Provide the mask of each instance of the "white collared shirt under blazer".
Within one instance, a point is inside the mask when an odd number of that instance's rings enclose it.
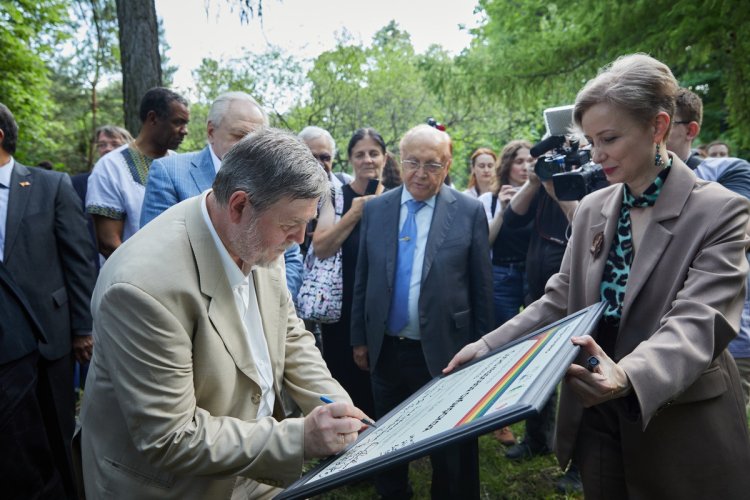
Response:
[[[82,410],[80,440],[86,496],[90,499],[229,499],[233,494],[249,498],[268,497],[300,476],[304,458],[304,426],[302,418],[286,418],[281,393],[283,388],[305,414],[321,403],[319,397],[323,393],[335,400],[351,402],[345,391],[332,379],[311,335],[297,317],[285,283],[283,258],[251,272],[271,367],[274,400],[272,416],[261,416],[263,378],[247,335],[219,253],[201,213],[201,197],[193,197],[169,209],[125,242],[103,266],[92,300],[96,351],[90,367]]]

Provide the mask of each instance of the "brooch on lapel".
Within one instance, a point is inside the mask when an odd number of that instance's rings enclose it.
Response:
[[[595,235],[590,248],[590,251],[594,258],[597,258],[600,254],[603,246],[604,234],[603,232],[600,232]]]
[[[22,187],[27,187],[31,185],[31,183],[27,181],[22,181],[18,184]]]

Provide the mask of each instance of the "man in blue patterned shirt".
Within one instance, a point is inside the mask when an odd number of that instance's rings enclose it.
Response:
[[[149,170],[153,160],[170,154],[177,149],[187,133],[187,125],[189,121],[188,103],[183,97],[168,89],[157,87],[146,92],[141,101],[139,111],[142,127],[134,142],[120,147],[102,157],[95,166],[89,178],[86,201],[86,210],[93,216],[99,252],[106,258],[139,229],[140,214]]]

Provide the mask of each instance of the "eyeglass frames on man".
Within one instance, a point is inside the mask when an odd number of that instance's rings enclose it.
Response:
[[[320,153],[322,154],[313,154],[313,157],[320,162],[325,163],[329,162],[332,160],[332,156],[330,154],[324,153]]]
[[[401,164],[404,169],[408,171],[416,171],[422,166],[426,172],[431,173],[436,173],[443,169],[443,164],[436,162],[429,162],[421,163],[418,161],[409,159],[401,160]]]

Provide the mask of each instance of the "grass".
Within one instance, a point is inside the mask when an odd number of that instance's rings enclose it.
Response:
[[[554,482],[562,473],[553,455],[548,455],[521,462],[511,461],[505,458],[505,447],[489,434],[479,438],[480,486],[481,499],[494,500],[539,499],[583,499],[583,494],[564,495],[556,492]],[[414,492],[414,500],[430,499],[431,468],[429,458],[425,457],[410,464],[410,479]],[[363,481],[355,485],[345,486],[314,497],[319,500],[370,500],[378,498],[372,483],[368,481]],[[523,422],[511,426],[517,437],[523,435]],[[747,411],[747,421],[750,428],[750,405]]]
[[[548,455],[519,462],[510,461],[505,458],[505,447],[490,434],[479,438],[480,458],[480,498],[493,500],[508,499],[582,499],[583,495],[566,495],[557,493],[554,487],[554,482],[562,473],[553,455]],[[357,484],[342,487],[315,497],[319,500],[369,500],[378,498],[371,481],[363,481]],[[410,479],[414,492],[414,499],[430,499],[431,468],[429,458],[425,457],[411,463],[410,470]],[[512,426],[516,436],[523,435],[523,423]]]
[[[490,434],[479,438],[480,488],[481,499],[493,500],[540,499],[553,500],[566,499],[574,500],[584,499],[582,494],[565,495],[555,492],[554,480],[562,474],[553,454],[518,462],[505,459],[505,448]],[[353,485],[344,486],[312,498],[320,500],[369,500],[378,498],[371,481],[365,480]],[[410,464],[410,479],[414,492],[414,500],[430,499],[431,466],[428,457],[424,457]],[[519,423],[511,426],[517,438],[523,435],[524,423]],[[750,405],[747,409],[747,421],[750,428]],[[77,402],[76,417],[77,419],[80,398]]]

